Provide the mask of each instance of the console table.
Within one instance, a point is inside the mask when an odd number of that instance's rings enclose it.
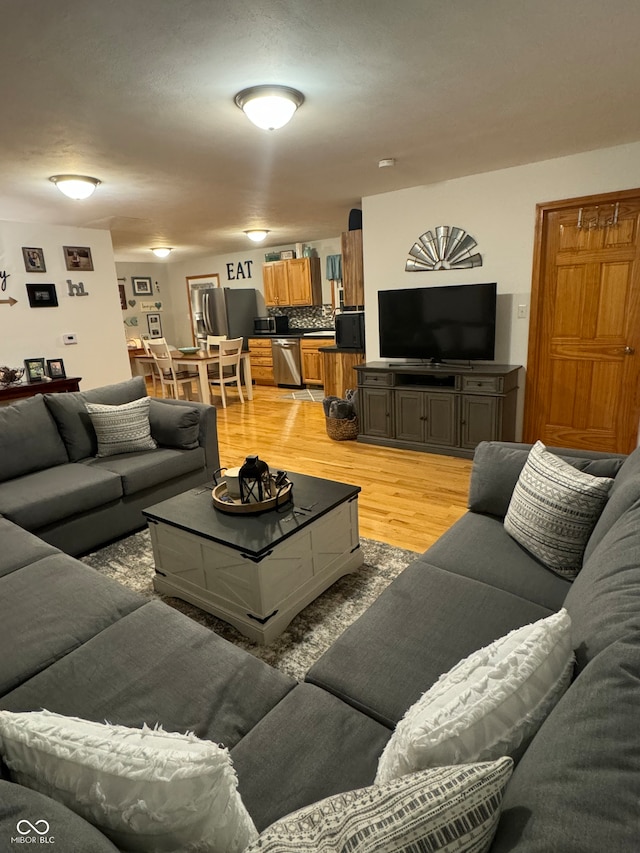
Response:
[[[358,398],[360,430],[358,441],[369,443],[471,458],[478,443],[484,440],[515,441],[515,431],[519,365],[489,365],[465,366],[373,362],[355,366],[358,377]]]
[[[68,377],[64,378],[36,381],[32,382],[24,381],[20,384],[11,386],[4,388],[0,388],[0,405],[41,394],[59,392],[67,392],[78,391],[81,377]]]

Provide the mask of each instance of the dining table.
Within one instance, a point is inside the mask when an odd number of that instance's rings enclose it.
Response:
[[[215,347],[211,347],[213,351],[208,352],[200,350],[194,353],[183,353],[178,350],[172,350],[171,355],[176,367],[181,366],[189,368],[197,367],[199,384],[200,400],[205,403],[211,403],[211,387],[209,383],[208,367],[217,363],[219,359],[215,352]],[[252,401],[253,397],[250,352],[242,352],[241,359],[243,383],[245,388],[247,399]],[[139,355],[134,358],[137,363],[144,365],[154,364],[153,356]]]

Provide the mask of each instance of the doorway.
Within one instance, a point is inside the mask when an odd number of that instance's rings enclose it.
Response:
[[[534,252],[527,386],[524,417],[524,440],[530,443],[540,438],[545,444],[628,454],[636,446],[640,413],[640,189],[538,204]]]

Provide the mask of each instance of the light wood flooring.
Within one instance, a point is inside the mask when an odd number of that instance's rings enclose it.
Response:
[[[322,405],[315,402],[282,400],[288,389],[254,385],[254,400],[241,405],[234,390],[228,391],[228,405],[226,409],[216,400],[221,465],[229,467],[241,465],[247,454],[256,453],[273,469],[277,468],[359,485],[362,491],[359,497],[359,523],[362,536],[419,552],[424,551],[465,512],[471,463],[468,459],[374,446],[352,441],[334,441],[327,436]]]

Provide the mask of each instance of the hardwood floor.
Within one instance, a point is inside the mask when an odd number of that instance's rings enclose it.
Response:
[[[471,460],[375,446],[351,441],[334,441],[327,436],[321,403],[282,400],[288,389],[254,385],[254,400],[240,405],[233,390],[229,392],[227,410],[217,404],[219,441],[221,464],[230,467],[242,464],[247,454],[256,453],[273,469],[278,468],[360,485],[362,491],[359,497],[359,523],[362,536],[420,552],[429,546],[465,512],[471,466]]]

